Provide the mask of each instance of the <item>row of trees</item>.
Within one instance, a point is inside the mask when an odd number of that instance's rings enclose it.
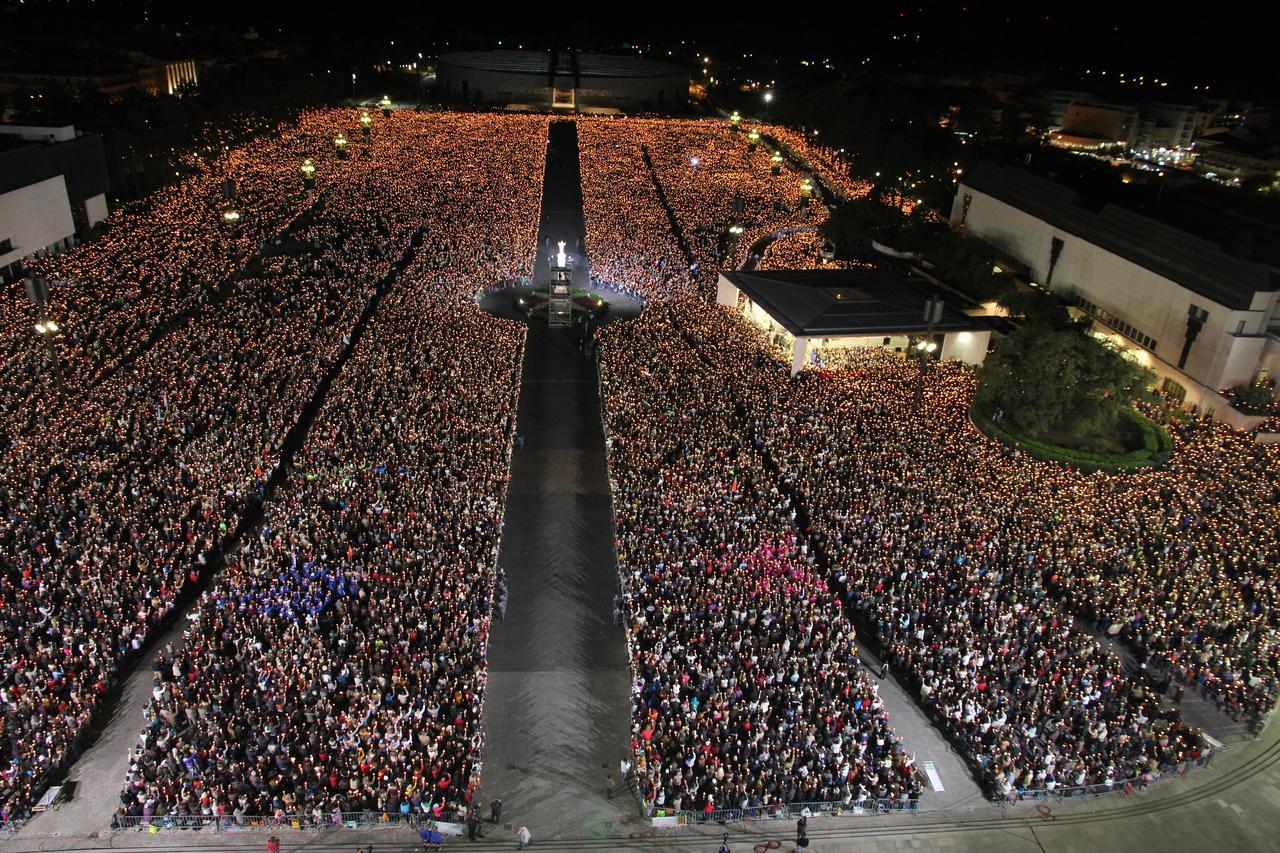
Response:
[[[901,251],[914,252],[934,266],[941,277],[958,290],[978,302],[1000,299],[1014,290],[1013,276],[995,271],[997,259],[991,248],[981,241],[965,239],[948,227],[946,223],[930,217],[925,208],[917,207],[906,217],[896,205],[894,192],[881,190],[863,198],[849,201],[838,206],[820,229],[822,236],[836,246],[838,254],[849,252],[855,247],[874,241]]]
[[[974,401],[977,416],[995,418],[1029,439],[1080,450],[1102,452],[1124,452],[1135,448],[1123,446],[1129,440],[1124,421],[1137,402],[1155,403],[1155,396],[1150,389],[1157,377],[1122,348],[1091,334],[1088,320],[1073,321],[1052,296],[1014,297],[1009,300],[1025,312],[1023,322],[1010,334],[999,340],[979,371],[979,387]]]
[[[1126,444],[1142,439],[1132,431],[1127,413],[1140,401],[1153,401],[1154,375],[1120,348],[1090,333],[1091,324],[1087,319],[1073,320],[1056,296],[1046,291],[1018,287],[1012,275],[995,271],[997,259],[990,247],[980,240],[965,238],[919,208],[904,216],[891,193],[873,192],[870,196],[841,204],[821,227],[821,234],[837,247],[837,254],[874,241],[911,252],[928,261],[943,280],[975,301],[998,300],[1020,323],[1011,333],[998,341],[980,371],[975,408],[980,417],[993,418],[1027,439],[1084,451],[1124,453]]]

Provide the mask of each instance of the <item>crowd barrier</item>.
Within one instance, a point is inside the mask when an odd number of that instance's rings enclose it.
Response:
[[[1204,752],[1195,759],[1187,759],[1182,763],[1163,768],[1159,771],[1132,778],[1080,786],[1063,786],[1050,789],[1014,789],[1003,793],[997,792],[996,800],[1006,804],[1015,803],[1024,800],[1063,800],[1073,798],[1084,799],[1090,796],[1102,796],[1110,794],[1120,794],[1128,796],[1154,782],[1172,776],[1185,777],[1193,768],[1208,766],[1216,754],[1228,747],[1218,747]]]
[[[219,833],[241,831],[267,831],[286,830],[317,831],[334,828],[365,829],[400,827],[415,829],[430,827],[436,828],[447,834],[460,825],[453,814],[438,816],[416,813],[384,812],[342,812],[265,815],[175,815],[153,816],[116,815],[111,826],[113,832],[134,831],[154,833],[163,832],[186,831]]]
[[[708,823],[724,823],[757,820],[793,820],[801,817],[877,815],[899,812],[919,813],[919,800],[906,798],[887,798],[829,802],[799,802],[753,807],[722,809],[707,811],[684,810],[676,811],[660,807],[653,807],[648,815],[654,827],[669,826],[681,826]]]

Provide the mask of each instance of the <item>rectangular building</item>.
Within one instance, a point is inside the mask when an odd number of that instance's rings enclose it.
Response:
[[[75,242],[77,233],[96,224],[108,216],[108,179],[101,138],[94,134],[77,134],[73,127],[41,128],[0,124],[0,283],[12,282],[22,275],[22,260],[31,256],[67,248]]]
[[[1095,326],[1108,329],[1158,374],[1174,379],[1188,391],[1189,401],[1213,406],[1217,391],[1274,375],[1280,363],[1280,270],[1227,254],[1219,245],[1117,206],[1091,203],[1069,188],[1016,168],[981,164],[959,183],[952,211],[951,224],[984,241],[1025,270],[1027,275],[1095,319]]]

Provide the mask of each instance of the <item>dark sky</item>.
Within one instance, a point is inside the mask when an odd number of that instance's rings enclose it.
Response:
[[[892,65],[929,71],[1020,70],[1102,67],[1166,79],[1207,82],[1224,87],[1274,86],[1280,70],[1276,55],[1276,28],[1263,11],[1271,4],[1258,2],[1212,4],[1092,2],[1053,3],[925,2],[759,3],[670,2],[665,0],[501,4],[438,0],[347,0],[342,4],[272,0],[28,0],[19,15],[34,8],[76,9],[75,20],[103,16],[117,23],[148,19],[177,27],[208,23],[237,28],[253,26],[263,32],[282,28],[299,39],[341,46],[343,41],[402,36],[424,41],[433,38],[481,45],[521,41],[544,46],[553,41],[600,49],[628,42],[668,42],[694,38],[708,51],[748,50],[788,57],[808,53],[847,58],[865,54]],[[0,5],[17,6],[16,0],[0,0]]]

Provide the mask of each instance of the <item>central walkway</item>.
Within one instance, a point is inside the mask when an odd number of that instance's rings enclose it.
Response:
[[[528,826],[536,840],[563,836],[604,838],[617,832],[617,822],[637,814],[635,802],[620,785],[616,800],[605,799],[606,777],[616,773],[629,745],[630,678],[623,629],[612,624],[612,600],[618,589],[612,504],[609,487],[595,362],[579,353],[576,332],[550,329],[538,321],[529,326],[516,427],[526,442],[513,456],[499,563],[508,579],[509,605],[505,621],[494,621],[489,646],[489,671],[483,719],[486,732],[481,799],[503,798],[505,824]],[[568,122],[551,125],[534,283],[547,280],[547,257],[560,239],[575,256],[574,283],[587,278],[587,264],[578,241],[584,232],[575,127]],[[510,838],[506,827],[488,828]]]

